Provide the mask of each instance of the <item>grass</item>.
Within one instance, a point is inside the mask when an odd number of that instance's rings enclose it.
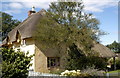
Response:
[[[120,77],[120,70],[116,70],[114,71],[106,72],[109,73],[109,76],[116,76]]]
[[[109,73],[118,73],[119,72],[120,74],[120,70],[117,70],[108,72]]]

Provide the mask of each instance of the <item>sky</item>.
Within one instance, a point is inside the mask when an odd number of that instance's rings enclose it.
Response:
[[[101,43],[105,45],[110,44],[114,41],[118,41],[118,1],[120,0],[101,0],[103,1],[97,0],[83,0],[83,4],[85,5],[84,11],[88,13],[92,13],[96,19],[97,18],[100,22],[100,26],[99,24],[100,30],[101,30],[107,33],[107,35],[101,36],[100,39]],[[32,9],[30,8],[33,6],[35,6],[35,9],[37,12],[41,10],[42,9],[48,9],[49,7],[50,2],[55,2],[58,0],[41,0],[43,1],[39,0],[3,0],[1,4],[0,5],[1,6],[3,7],[0,10],[0,11],[5,12],[13,16],[14,19],[17,19],[21,21],[25,20],[28,16],[27,12]],[[79,0],[75,0],[73,1],[78,1],[79,3]],[[61,0],[63,1],[65,0]]]

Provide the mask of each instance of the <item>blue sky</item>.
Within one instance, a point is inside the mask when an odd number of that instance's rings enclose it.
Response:
[[[88,0],[84,0],[83,2],[85,6],[84,10],[87,12],[92,13],[93,13],[94,17],[96,17],[100,22],[100,26],[99,24],[100,29],[108,33],[109,34],[100,37],[101,43],[105,45],[108,44],[109,44],[116,40],[117,42],[118,40],[118,0],[102,0],[104,1],[96,0],[91,0],[93,1]],[[27,13],[30,9],[31,11],[31,7],[34,6],[36,7],[35,11],[40,11],[42,8],[47,9],[49,7],[50,1],[51,3],[51,0],[43,0],[45,1],[35,0],[21,0],[23,1],[17,0],[4,0],[2,3],[2,8],[1,10],[13,16],[14,19],[17,19],[21,21],[25,20],[28,16]],[[57,1],[56,0],[52,0],[53,1]]]

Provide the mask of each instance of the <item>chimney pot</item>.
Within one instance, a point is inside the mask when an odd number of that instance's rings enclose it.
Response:
[[[33,5],[32,10],[28,11],[28,16],[33,15],[31,14],[36,13],[35,8]]]

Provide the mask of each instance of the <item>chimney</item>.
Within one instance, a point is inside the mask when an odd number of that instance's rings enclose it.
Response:
[[[28,16],[33,15],[31,14],[36,13],[35,8],[33,5],[32,10],[28,11]]]

